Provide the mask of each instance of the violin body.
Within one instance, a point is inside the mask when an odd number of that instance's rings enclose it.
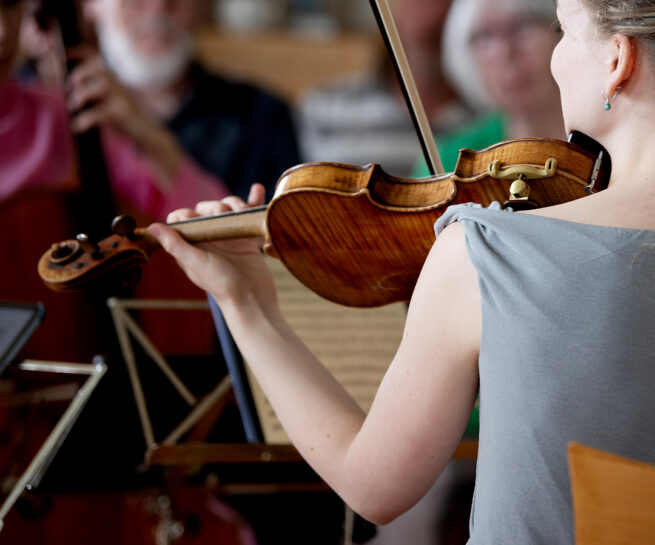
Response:
[[[435,238],[433,225],[449,205],[470,202],[486,206],[496,201],[520,208],[526,203],[536,206],[549,206],[583,197],[606,185],[609,174],[599,168],[599,156],[575,144],[549,139],[523,139],[501,143],[478,152],[463,149],[454,173],[417,180],[407,180],[387,175],[379,165],[353,166],[334,163],[307,163],[289,169],[280,178],[275,195],[266,208],[171,224],[188,240],[194,242],[243,237],[264,237],[264,252],[279,259],[302,283],[326,299],[349,306],[372,307],[409,299],[421,269]],[[93,253],[83,252],[75,240],[56,244],[39,260],[39,274],[52,289],[67,292],[117,271],[124,279],[131,277],[135,267],[146,262],[157,244],[143,228],[104,239]],[[510,188],[515,177],[525,178],[530,188],[530,196],[512,199]]]
[[[435,238],[433,225],[449,205],[470,202],[487,206],[494,201],[507,202],[512,181],[493,178],[488,172],[490,163],[496,159],[504,165],[543,165],[553,157],[560,166],[552,177],[530,181],[530,199],[542,206],[549,206],[587,196],[596,158],[574,145],[541,139],[506,142],[479,152],[463,150],[453,174],[409,181],[389,176],[377,165],[358,167],[333,164],[308,164],[290,169],[282,177],[266,215],[267,230],[272,236],[263,249],[269,254],[279,258],[301,282],[325,298],[348,306],[369,307],[409,300],[421,269]]]

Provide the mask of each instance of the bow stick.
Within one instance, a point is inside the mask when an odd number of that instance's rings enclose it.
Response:
[[[444,168],[436,147],[434,139],[427,116],[424,109],[396,27],[390,7],[387,0],[370,0],[370,4],[395,71],[416,132],[431,175],[444,174]]]

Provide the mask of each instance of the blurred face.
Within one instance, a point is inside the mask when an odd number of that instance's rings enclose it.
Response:
[[[602,57],[599,53],[602,46],[589,13],[577,0],[559,0],[558,5],[558,16],[562,29],[562,37],[552,55],[551,67],[552,73],[560,89],[563,112],[567,133],[573,130],[579,130],[593,137],[600,128],[596,125],[610,116],[600,114],[602,103],[601,93],[608,71],[601,61]]]
[[[4,81],[11,75],[18,50],[19,37],[23,13],[23,3],[19,0],[0,0],[0,83]]]
[[[115,20],[117,25],[123,28],[134,46],[139,51],[145,54],[157,55],[165,53],[179,41],[182,35],[190,34],[199,19],[202,3],[197,0],[108,0],[116,4]]]
[[[509,3],[490,1],[480,9],[472,30],[470,45],[473,57],[488,93],[494,104],[501,109],[511,112],[526,112],[540,108],[552,101],[557,89],[550,72],[550,57],[560,35],[551,23],[541,20],[525,10],[521,11]]]
[[[101,4],[96,17],[101,49],[110,66],[125,84],[137,86],[166,86],[177,80],[187,67],[192,53],[192,32],[201,18],[204,4],[204,0],[100,0]]]

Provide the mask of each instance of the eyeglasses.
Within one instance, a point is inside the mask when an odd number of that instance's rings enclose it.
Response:
[[[482,28],[473,32],[469,41],[472,48],[481,53],[487,53],[492,50],[496,46],[501,44],[518,45],[531,43],[535,36],[541,36],[544,31],[550,31],[553,27],[542,20],[532,16],[524,16],[506,22],[499,26],[489,27]]]

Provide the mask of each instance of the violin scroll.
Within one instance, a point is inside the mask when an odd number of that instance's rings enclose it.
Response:
[[[97,243],[84,234],[78,234],[75,238],[53,244],[42,256],[38,264],[38,272],[45,284],[54,291],[65,292],[78,290],[89,285],[95,287],[99,285],[106,287],[113,286],[128,287],[138,282],[140,275],[138,267],[149,262],[151,253],[159,244],[142,229],[136,229],[136,221],[128,216],[118,216],[112,223],[113,235]]]

